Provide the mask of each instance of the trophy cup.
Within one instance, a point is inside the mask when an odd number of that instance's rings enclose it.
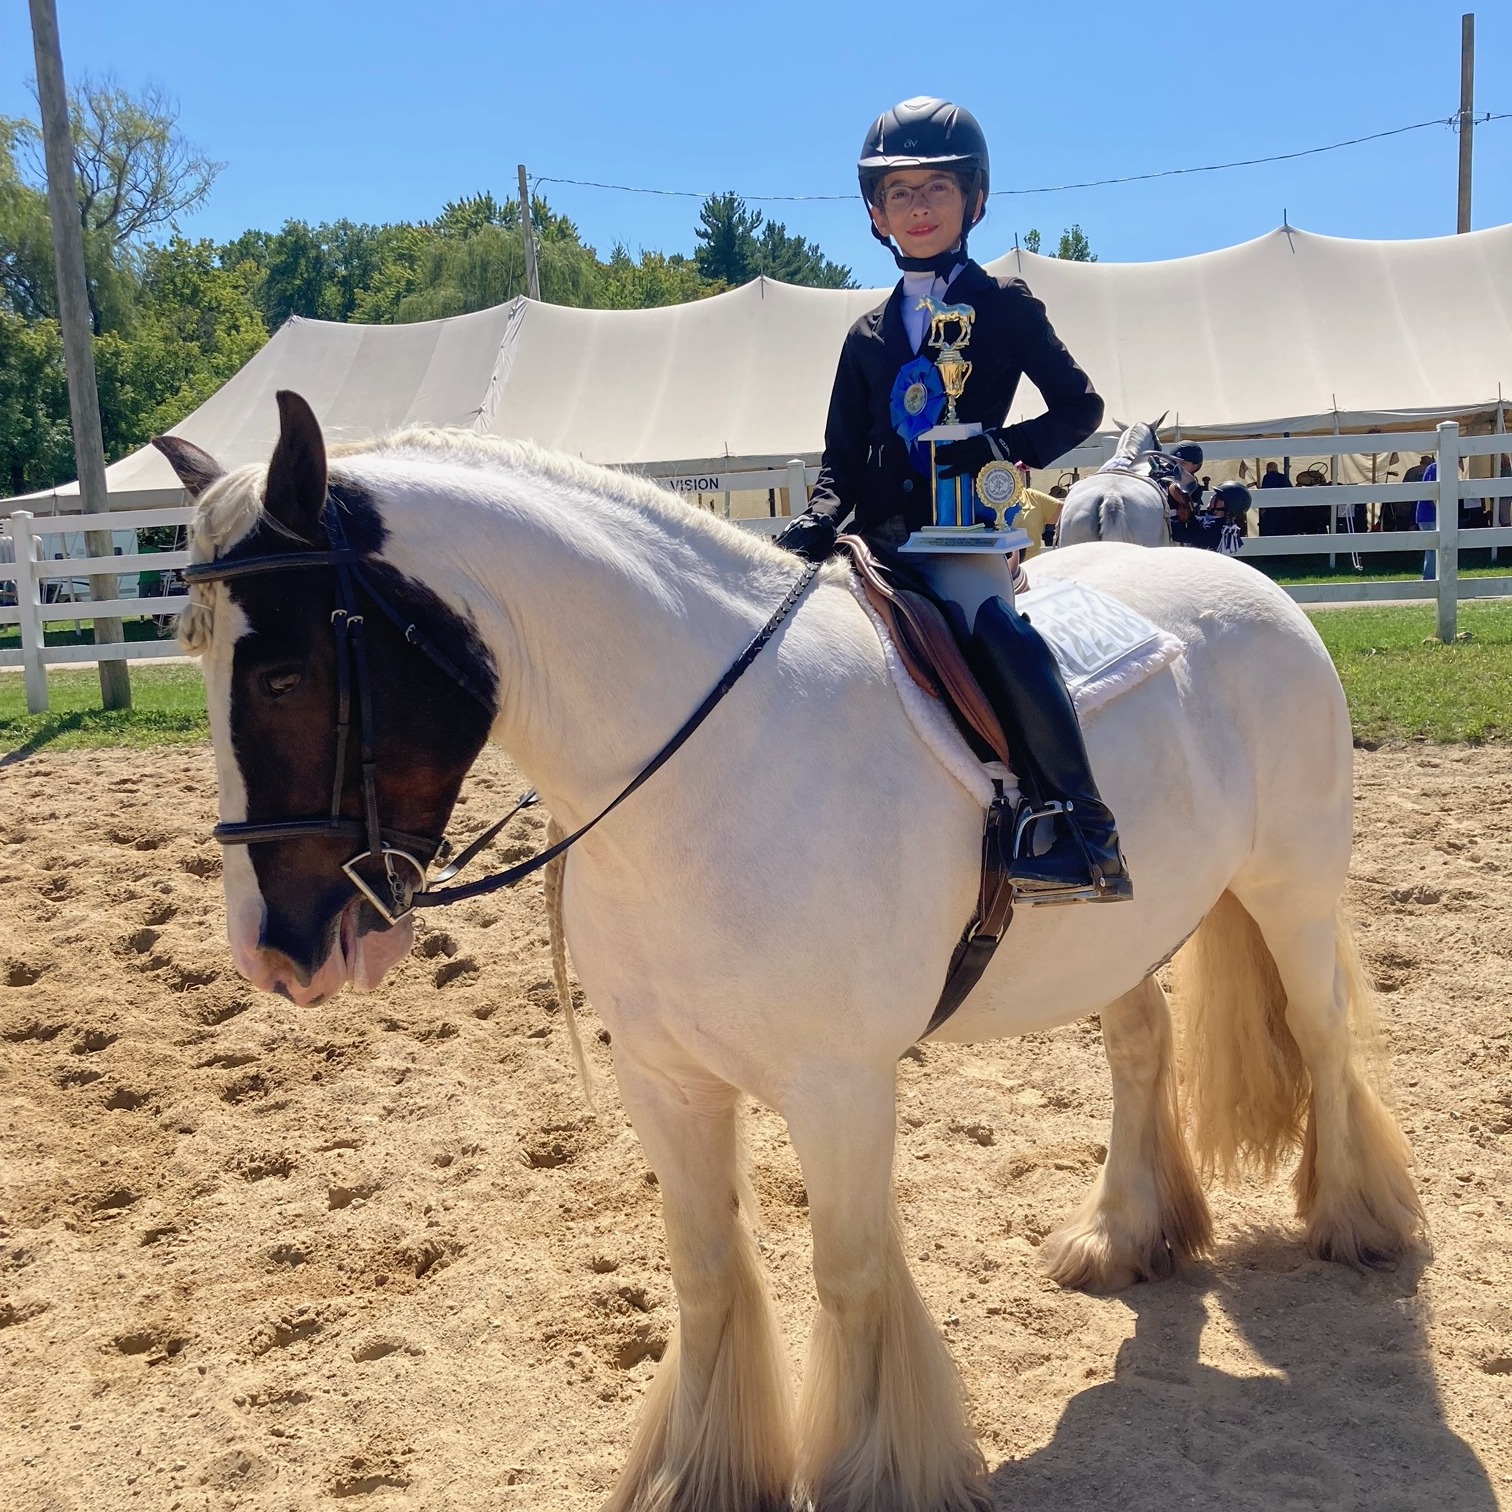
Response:
[[[931,314],[926,344],[937,349],[935,364],[948,402],[942,421],[917,437],[930,446],[933,523],[913,533],[899,550],[915,554],[1004,553],[1029,545],[1028,533],[1011,525],[1021,506],[1024,482],[1009,458],[990,461],[973,476],[942,478],[936,452],[940,445],[978,435],[984,429],[979,423],[958,421],[956,406],[972,373],[972,364],[962,353],[970,343],[976,311],[967,304],[939,304],[925,296],[918,305]],[[996,519],[985,528],[978,520],[983,507]]]

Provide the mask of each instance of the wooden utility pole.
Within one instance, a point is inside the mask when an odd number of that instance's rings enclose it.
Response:
[[[518,176],[520,203],[520,216],[523,241],[528,296],[534,300],[541,300],[536,249],[531,212],[526,166],[521,163],[518,167]]]
[[[1461,79],[1461,96],[1458,122],[1459,140],[1457,233],[1462,234],[1471,231],[1473,133],[1474,129],[1474,13],[1462,14]]]
[[[68,104],[62,64],[55,0],[29,0],[47,172],[49,202],[60,319],[63,336],[71,418],[82,508],[88,514],[109,512],[80,215],[76,189]],[[101,659],[98,664],[104,708],[122,709],[131,707],[129,673],[125,661]],[[113,572],[90,576],[91,599],[100,604],[117,599],[117,578]],[[95,645],[114,645],[124,641],[120,619],[94,619]],[[111,557],[112,539],[109,528],[86,533],[86,550],[91,557]]]

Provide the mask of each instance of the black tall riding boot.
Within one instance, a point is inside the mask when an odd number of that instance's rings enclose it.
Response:
[[[1055,895],[1098,901],[1131,899],[1134,891],[1121,852],[1113,815],[1102,802],[1091,771],[1078,718],[1052,650],[1025,617],[1015,612],[1001,597],[987,599],[978,609],[968,653],[971,667],[994,706],[1007,738],[1026,804],[1015,824],[1015,854],[1009,858],[1009,878],[1026,897],[1050,902]],[[1054,830],[1049,846],[1045,847],[1046,830]]]

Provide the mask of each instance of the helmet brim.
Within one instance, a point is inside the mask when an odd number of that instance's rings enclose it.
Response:
[[[946,170],[954,168],[977,171],[981,168],[980,159],[974,155],[931,156],[927,155],[903,155],[893,154],[875,156],[862,159],[858,162],[858,170],[867,173],[882,173],[904,169],[928,167]]]

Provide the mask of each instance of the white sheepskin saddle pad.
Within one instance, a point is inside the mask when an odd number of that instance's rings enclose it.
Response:
[[[1183,643],[1122,602],[1082,583],[1048,579],[1016,597],[1016,605],[1051,646],[1084,726],[1096,712],[1180,657],[1184,650]],[[949,772],[986,808],[994,796],[994,781],[1003,782],[1006,791],[1017,787],[1011,773],[1000,764],[979,762],[941,703],[923,692],[914,682],[855,580],[851,588],[878,632],[895,689],[918,733]]]

